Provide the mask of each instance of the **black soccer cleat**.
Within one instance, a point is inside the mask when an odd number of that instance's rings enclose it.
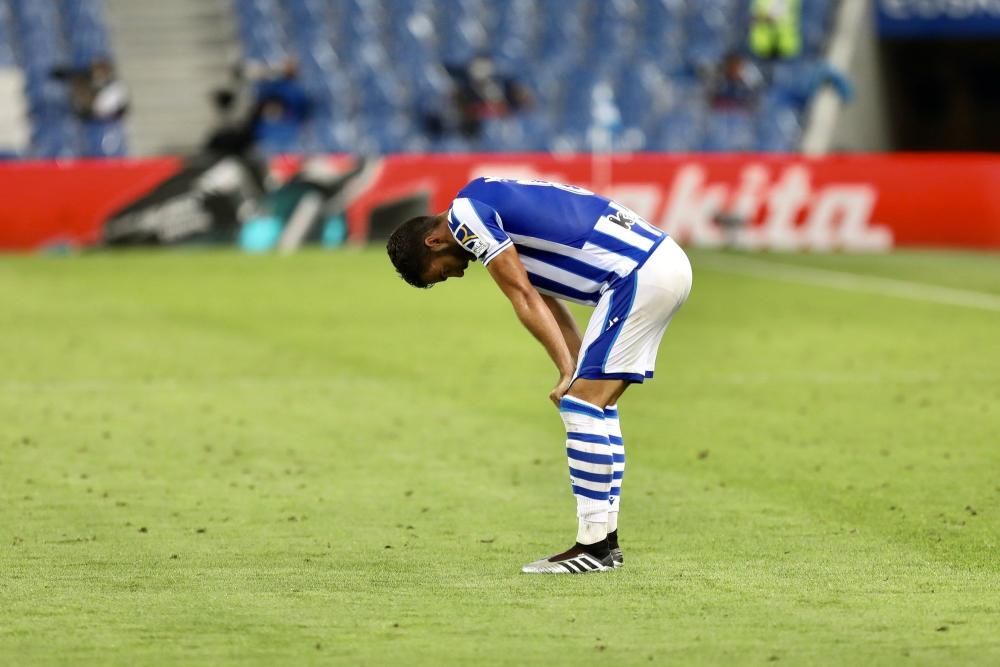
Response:
[[[616,530],[609,533],[608,534],[607,538],[613,563],[613,567],[616,569],[622,567],[624,563],[623,553],[619,545],[618,538],[618,531]]]

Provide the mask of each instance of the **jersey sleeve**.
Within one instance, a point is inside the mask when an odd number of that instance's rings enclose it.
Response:
[[[503,229],[500,216],[493,208],[477,200],[466,198],[458,198],[453,201],[448,217],[449,228],[453,236],[464,249],[471,253],[486,266],[503,251],[512,246],[512,242]]]

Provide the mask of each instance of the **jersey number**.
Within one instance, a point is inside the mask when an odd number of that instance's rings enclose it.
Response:
[[[631,231],[631,228],[637,221],[624,211],[619,210],[614,215],[607,218],[609,221]]]

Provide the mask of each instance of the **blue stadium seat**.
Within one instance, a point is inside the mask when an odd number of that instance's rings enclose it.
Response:
[[[63,20],[70,53],[70,62],[75,66],[84,67],[98,59],[110,56],[111,52],[110,43],[103,17],[103,2],[99,0],[63,0]]]
[[[846,99],[853,97],[853,86],[840,72],[831,66],[823,58],[798,58],[794,60],[775,64],[772,70],[772,86],[770,94],[782,100],[784,104],[803,110],[820,87],[829,83]]]
[[[690,108],[679,108],[663,115],[658,121],[657,126],[647,128],[647,149],[668,152],[690,152],[700,149],[702,142],[703,130],[702,123],[703,117],[697,114]]]
[[[275,63],[284,58],[286,54],[283,44],[285,40],[281,24],[278,6],[274,0],[234,0],[234,7],[239,31],[246,59],[260,62]]]
[[[83,124],[83,131],[81,155],[88,157],[119,157],[126,154],[126,143],[123,128],[119,122],[88,122]]]
[[[794,110],[786,107],[779,107],[771,110],[767,113],[758,115],[756,140],[755,149],[762,152],[779,153],[794,152],[798,146],[802,130],[798,116]]]
[[[753,150],[755,143],[755,120],[752,113],[741,111],[714,111],[708,115],[705,126],[705,133],[701,149],[710,152],[732,152]]]
[[[11,16],[9,6],[5,3],[0,3],[0,68],[16,66],[16,59],[13,47],[12,36],[15,33],[12,27],[13,19]]]
[[[829,0],[802,0],[801,24],[803,45],[803,56],[816,56],[820,55],[831,29],[833,17],[832,13],[833,5]]]
[[[36,158],[63,158],[79,156],[77,135],[79,130],[67,113],[32,113],[32,128],[30,142],[29,155]]]

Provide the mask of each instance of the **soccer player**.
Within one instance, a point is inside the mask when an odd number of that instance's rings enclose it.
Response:
[[[549,397],[558,407],[566,429],[566,444],[572,490],[577,503],[578,529],[575,544],[567,551],[524,565],[523,573],[581,573],[612,570],[625,562],[618,541],[618,518],[625,459],[617,402],[628,386],[652,377],[658,345],[675,312],[686,301],[692,285],[691,265],[683,251],[671,238],[622,205],[578,187],[545,181],[477,178],[466,185],[443,214],[412,218],[395,229],[386,246],[397,272],[411,285],[422,288],[463,275],[470,261],[479,260],[511,302],[520,321],[544,347],[560,374]],[[583,336],[563,300],[596,307]]]

